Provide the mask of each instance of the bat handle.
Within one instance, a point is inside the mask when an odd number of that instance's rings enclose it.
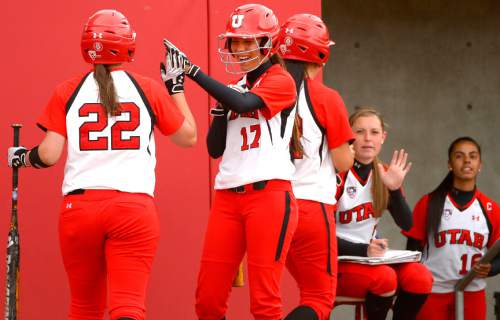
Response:
[[[12,172],[13,172],[12,180],[13,194],[13,206],[14,204],[17,208],[17,202],[18,174],[18,168],[14,167]],[[19,142],[20,130],[22,126],[21,124],[13,124],[11,125],[14,131],[14,141],[13,145],[14,147],[18,147],[19,146]]]
[[[11,125],[14,131],[14,141],[13,145],[14,147],[18,147],[19,146],[19,142],[20,128],[23,126],[20,124],[13,124]]]

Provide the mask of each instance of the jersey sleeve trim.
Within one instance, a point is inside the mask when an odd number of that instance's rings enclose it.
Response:
[[[69,110],[72,105],[82,86],[91,73],[92,72],[88,72],[85,76],[82,77],[82,79],[75,89],[70,97],[66,103],[66,108],[65,106],[66,114],[68,114]],[[41,129],[42,127],[42,130],[46,131],[47,129],[40,125],[39,126]]]
[[[125,71],[126,74],[132,82],[136,88],[143,101],[150,116],[151,120],[151,128],[153,128],[156,122],[156,117],[153,111],[149,101],[146,96],[144,92],[134,77],[129,73]]]
[[[335,197],[337,201],[340,199],[343,194],[344,190],[345,182],[347,178],[348,173],[351,169],[345,172],[336,173],[337,179],[340,179],[340,183],[337,183],[337,188],[336,195]]]
[[[307,101],[307,105],[316,124],[324,136],[326,131],[326,130],[321,124],[314,110],[311,98],[309,93],[309,89],[307,83],[307,81],[303,81],[303,84],[306,101]]]
[[[500,226],[495,225],[495,220],[492,221],[493,216],[491,215],[496,213],[493,207],[493,201],[483,194],[477,189],[475,196],[479,203],[489,231],[490,237],[488,241],[488,248],[494,244],[497,239],[496,238],[495,230]],[[491,208],[488,211],[488,203],[490,203]]]

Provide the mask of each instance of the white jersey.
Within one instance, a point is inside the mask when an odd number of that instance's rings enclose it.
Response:
[[[99,102],[98,89],[92,73],[87,76],[68,103],[66,118],[68,153],[62,190],[64,194],[76,189],[115,189],[120,191],[153,194],[155,183],[155,176],[154,169],[156,164],[152,112],[136,86],[126,72],[121,70],[111,72],[122,110],[121,115],[108,117]]]
[[[379,219],[374,216],[373,205],[373,198],[371,193],[372,179],[372,173],[371,171],[366,182],[358,177],[352,167],[345,176],[344,183],[341,195],[337,202],[336,223],[336,230],[337,236],[348,241],[358,243],[369,243],[374,237],[376,233],[376,229]]]
[[[296,169],[293,182],[293,191],[297,199],[303,199],[316,201],[332,205],[336,203],[335,195],[336,191],[336,178],[335,169],[330,154],[324,128],[319,124],[309,96],[307,85],[303,82],[298,99],[297,110],[301,125],[302,132],[301,141],[304,153],[299,159],[295,158],[294,162]]]
[[[472,265],[479,260],[486,251],[490,233],[488,226],[488,221],[479,201],[476,197],[468,207],[462,210],[458,209],[448,195],[446,198],[440,225],[437,235],[428,239],[428,245],[426,250],[424,250],[423,262],[432,273],[434,277],[434,280],[432,292],[439,293],[452,292],[456,283],[469,271]],[[486,285],[485,279],[476,278],[467,286],[466,291],[478,291],[484,289]]]
[[[259,181],[272,179],[291,180],[295,169],[291,161],[289,146],[294,122],[295,108],[291,106],[292,108],[278,113],[270,119],[266,119],[260,109],[244,114],[240,114],[230,111],[227,116],[228,120],[226,139],[226,145],[215,181],[214,189],[227,189]],[[246,75],[236,84],[248,91],[246,84]]]

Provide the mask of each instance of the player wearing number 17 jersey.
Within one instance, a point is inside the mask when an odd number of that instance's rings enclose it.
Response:
[[[290,182],[295,168],[290,159],[289,148],[295,112],[294,104],[296,95],[293,80],[280,64],[274,52],[279,28],[278,21],[272,10],[262,5],[248,4],[236,8],[231,14],[224,34],[220,36],[222,46],[219,51],[228,71],[240,73],[243,77],[229,88],[204,73],[169,41],[164,41],[170,54],[184,57],[186,74],[219,102],[219,107],[212,110],[214,117],[207,138],[207,145],[210,155],[214,158],[222,157],[215,183],[215,194],[206,231],[196,293],[196,312],[200,320],[222,320],[225,316],[230,289],[242,257],[247,253],[251,311],[256,320],[283,320],[279,290],[281,274],[288,249],[297,221],[297,209]]]
[[[414,208],[413,227],[403,233],[409,237],[409,247],[423,248],[423,262],[432,273],[434,278],[432,292],[418,315],[417,320],[438,320],[455,319],[454,285],[473,268],[477,277],[464,289],[464,320],[486,320],[485,278],[500,273],[500,254],[491,263],[485,264],[477,263],[488,248],[500,238],[500,207],[476,188],[476,179],[481,167],[481,150],[479,144],[470,137],[462,137],[455,140],[449,147],[448,158],[449,173],[440,185],[432,192],[421,199]]]
[[[71,303],[69,319],[103,319],[106,305],[109,305],[109,319],[145,320],[145,294],[153,258],[155,254],[159,235],[158,215],[153,199],[155,180],[154,170],[156,162],[153,130],[155,126],[175,143],[182,146],[192,146],[196,140],[196,126],[181,89],[178,86],[170,99],[164,88],[151,79],[124,70],[121,63],[133,61],[135,46],[135,35],[124,15],[114,10],[100,10],[90,17],[83,31],[81,43],[83,58],[94,66],[91,72],[62,83],[57,87],[44,112],[38,120],[38,125],[47,132],[40,145],[30,150],[21,147],[9,149],[9,165],[44,168],[57,163],[67,140],[68,152],[62,189],[64,196],[61,211],[59,227],[61,251],[71,290]],[[180,73],[163,73],[168,88],[173,79],[178,80]]]

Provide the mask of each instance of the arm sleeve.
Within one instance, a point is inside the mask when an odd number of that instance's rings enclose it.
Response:
[[[364,243],[354,243],[339,237],[337,237],[338,251],[338,255],[340,256],[344,255],[353,256],[359,256],[366,257],[367,255],[367,250],[369,245]]]
[[[147,94],[151,104],[151,108],[152,108],[156,118],[156,125],[162,134],[166,135],[170,135],[176,132],[180,128],[184,121],[184,117],[178,108],[167,93],[166,89],[154,80],[149,81],[149,88],[146,84],[143,90],[149,89]]]
[[[334,149],[347,142],[348,143],[354,141],[354,137],[348,118],[348,114],[344,103],[340,95],[335,91],[327,88],[323,94],[316,99],[314,97],[314,85],[311,86],[312,103],[320,123],[326,130],[326,134],[329,150]],[[307,83],[313,83],[311,80]]]
[[[218,117],[214,117],[208,132],[206,141],[209,154],[212,158],[216,159],[222,156],[224,152],[226,144],[227,126],[227,116],[222,116]]]
[[[402,193],[401,189],[393,191],[389,191],[389,202],[388,209],[391,215],[398,226],[403,230],[407,231],[411,228],[413,223],[411,210],[407,202]]]
[[[407,243],[406,248],[407,250],[416,251],[422,251],[423,249],[423,247],[420,241],[412,238],[410,237],[407,238]]]
[[[47,131],[53,131],[67,138],[66,123],[66,100],[64,96],[63,90],[61,86],[58,86],[50,99],[43,112],[37,120],[37,124],[42,130]]]
[[[427,239],[426,223],[427,217],[428,199],[428,195],[423,196],[416,205],[413,211],[413,223],[411,229],[406,231],[404,229],[402,232],[405,236],[410,237],[417,240],[421,242],[422,246],[426,243]]]
[[[500,255],[497,255],[491,262],[491,269],[488,275],[490,277],[494,276],[500,273]]]
[[[199,70],[195,77],[191,78],[214,98],[224,106],[237,113],[243,113],[252,111],[263,108],[265,105],[264,101],[257,95],[251,92],[241,93],[228,87],[225,85],[207,75],[201,70]]]

